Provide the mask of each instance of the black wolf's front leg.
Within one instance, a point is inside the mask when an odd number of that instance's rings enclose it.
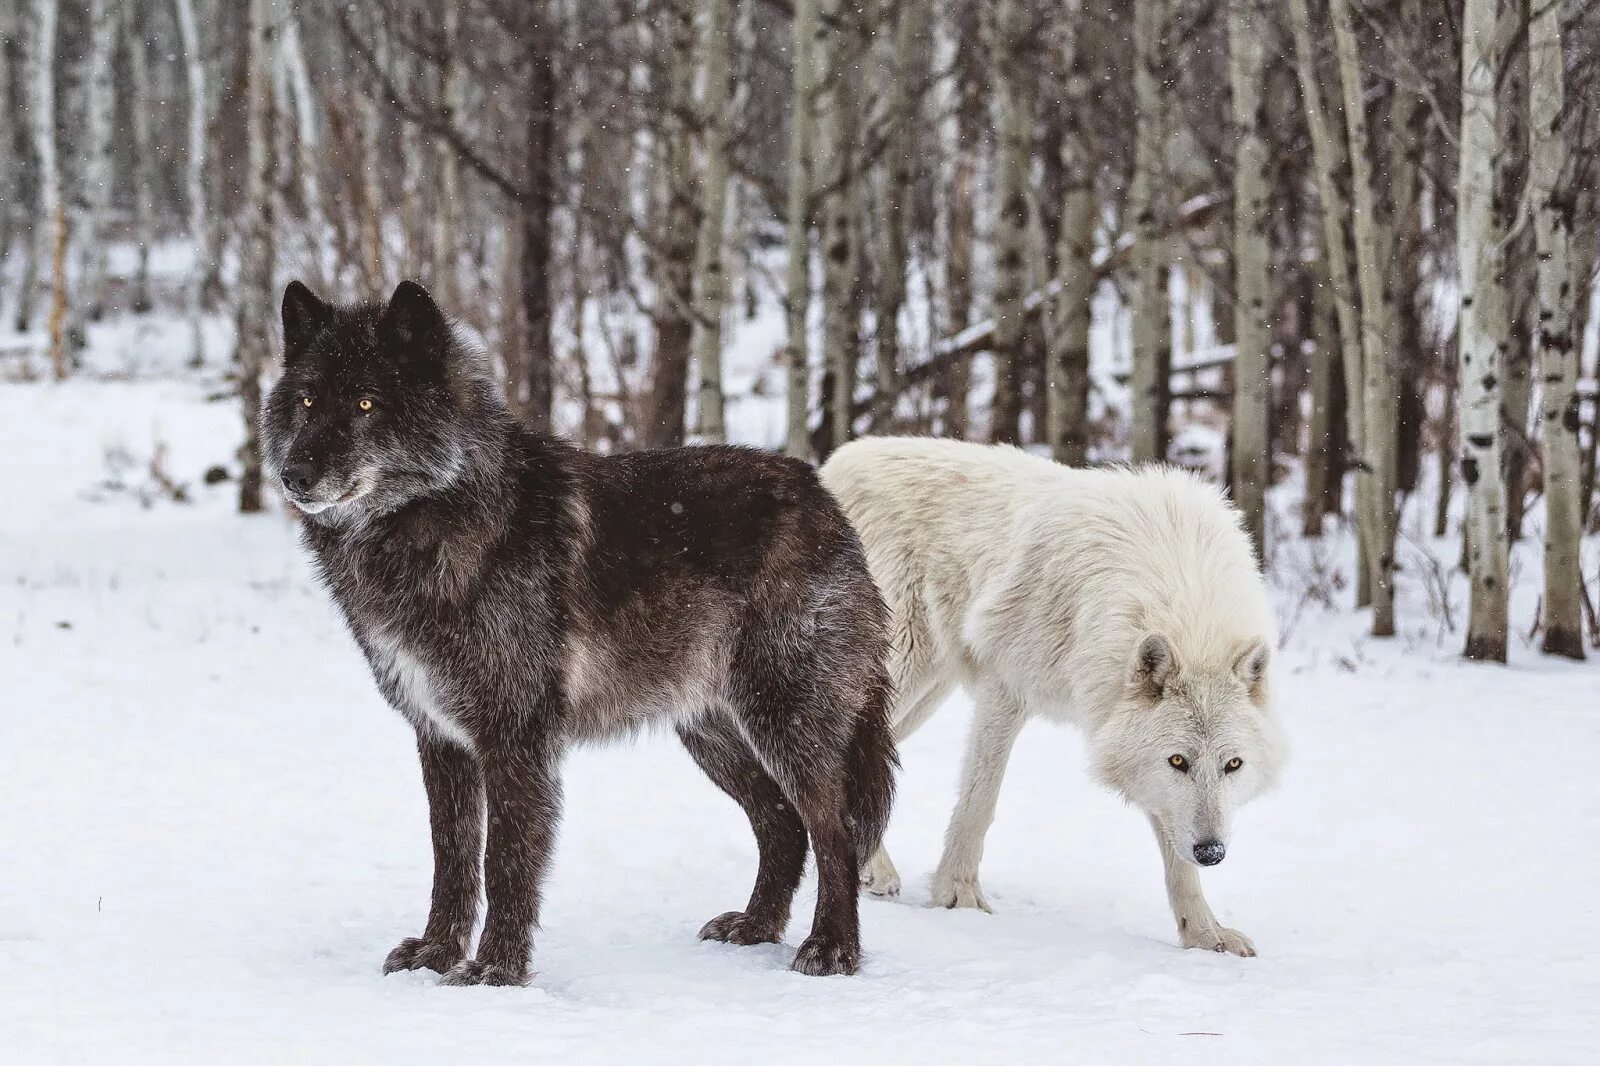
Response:
[[[561,800],[557,749],[541,738],[491,741],[480,749],[488,818],[484,868],[488,910],[476,960],[460,962],[442,980],[449,985],[526,985],[532,933],[538,923],[542,884],[555,839]]]
[[[418,748],[429,805],[434,864],[431,904],[425,932],[421,938],[406,938],[389,955],[384,964],[384,973],[423,968],[445,973],[466,957],[477,916],[482,863],[484,788],[476,757],[464,748],[419,733]]]

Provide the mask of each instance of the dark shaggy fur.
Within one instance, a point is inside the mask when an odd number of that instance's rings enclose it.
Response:
[[[736,447],[684,448],[603,458],[522,429],[508,413],[477,354],[465,350],[426,291],[403,282],[387,306],[329,307],[296,282],[284,296],[285,370],[262,415],[268,462],[306,518],[303,538],[388,700],[415,726],[432,824],[435,871],[427,929],[391,952],[384,971],[428,967],[453,984],[523,984],[561,804],[559,761],[568,743],[623,735],[651,721],[668,721],[706,774],[745,808],[759,845],[759,869],[748,905],[707,922],[701,937],[748,945],[781,939],[809,845],[816,851],[820,887],[814,922],[792,965],[810,974],[852,973],[860,965],[856,872],[882,836],[892,796],[893,740],[887,717],[885,611],[852,528],[807,464]],[[476,957],[468,957],[481,880],[489,906]]]

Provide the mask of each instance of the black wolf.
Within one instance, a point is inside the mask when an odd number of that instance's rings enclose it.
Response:
[[[427,967],[452,984],[525,984],[543,880],[560,813],[560,758],[568,743],[618,736],[654,720],[671,723],[700,767],[745,809],[758,842],[760,867],[748,905],[707,922],[700,937],[748,945],[780,940],[811,841],[820,886],[813,926],[792,964],[807,974],[855,973],[859,965],[858,863],[874,853],[888,817],[895,759],[887,717],[886,612],[853,529],[807,464],[738,447],[691,447],[602,458],[520,427],[503,404],[480,355],[461,343],[428,292],[402,282],[387,305],[329,306],[296,281],[283,294],[284,371],[263,412],[267,461],[305,517],[303,539],[389,702],[415,726],[431,818],[435,871],[427,929],[389,953],[384,972]],[[481,877],[489,906],[476,958],[468,958]]]

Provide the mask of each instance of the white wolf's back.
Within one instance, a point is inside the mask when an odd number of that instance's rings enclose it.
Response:
[[[1235,510],[1218,489],[1183,471],[1165,467],[1074,470],[1015,449],[923,438],[867,438],[840,448],[820,472],[863,538],[870,567],[895,617],[896,683],[916,688],[916,672],[954,662],[1003,675],[1031,702],[1070,703],[1091,716],[1123,682],[1132,648],[1142,632],[1161,631],[1185,665],[1229,668],[1238,652],[1258,638],[1273,644],[1273,620],[1253,552]]]

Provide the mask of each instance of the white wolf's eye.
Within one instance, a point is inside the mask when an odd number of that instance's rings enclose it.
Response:
[[[372,410],[374,405],[372,400],[369,398],[363,398],[358,401],[358,408],[364,412],[368,412]]]
[[[1238,770],[1242,767],[1242,760],[1238,757],[1234,757],[1225,764],[1224,769],[1226,773],[1232,773]]]
[[[302,406],[309,408],[313,406],[313,399],[308,395],[301,397]]]
[[[1166,761],[1174,768],[1187,774],[1189,766],[1187,759],[1182,754],[1174,754]]]

